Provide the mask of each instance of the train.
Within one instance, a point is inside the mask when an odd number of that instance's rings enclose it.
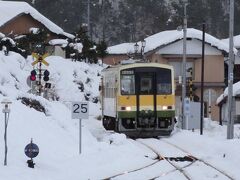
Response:
[[[101,92],[102,124],[106,130],[112,130],[116,132],[123,133],[127,136],[133,138],[143,138],[163,136],[169,136],[173,130],[176,119],[175,118],[175,96],[174,71],[172,66],[166,64],[142,62],[116,65],[106,68],[102,71]]]

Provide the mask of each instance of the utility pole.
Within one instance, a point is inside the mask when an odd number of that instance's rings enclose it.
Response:
[[[186,42],[187,30],[187,1],[185,0],[184,3],[184,12],[183,29],[183,53],[182,70],[182,128],[183,128],[186,122],[185,109],[185,105],[186,89],[186,50],[187,46]]]
[[[88,31],[88,37],[90,37],[90,29],[91,31],[90,22],[90,0],[88,0],[87,13],[87,17]]]
[[[202,57],[201,72],[201,101],[200,116],[200,135],[204,134],[203,133],[203,126],[204,112],[203,114],[204,110],[204,100],[203,96],[204,90],[204,69],[205,53],[205,23],[203,23],[202,26]]]
[[[233,47],[234,45],[233,40],[234,22],[234,0],[229,0],[230,2],[230,7],[229,27],[229,52],[228,71],[228,115],[227,134],[227,139],[233,139],[234,131],[234,123],[233,104],[233,70],[234,58]]]
[[[102,2],[102,15],[103,19],[102,26],[102,41],[105,41],[105,9],[104,0],[102,0],[101,4]]]

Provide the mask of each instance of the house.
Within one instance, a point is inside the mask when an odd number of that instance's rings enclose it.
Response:
[[[175,71],[176,91],[176,104],[177,114],[181,113],[181,92],[182,86],[179,81],[179,76],[183,75],[182,74],[182,65],[183,43],[183,31],[171,30],[173,31],[164,31],[145,38],[146,44],[144,51],[144,56],[148,61],[169,64],[173,66]],[[225,84],[226,75],[224,69],[226,69],[225,59],[228,54],[229,49],[227,44],[212,36],[206,33],[205,38],[205,43],[204,86],[204,94],[206,94],[211,90],[215,97],[223,93],[223,91],[226,85]],[[194,94],[196,101],[200,100],[201,88],[200,90],[201,78],[202,48],[202,31],[196,30],[197,29],[187,28],[187,59],[186,66],[188,70],[192,69],[192,74],[187,73],[187,78],[192,78],[195,89]],[[134,52],[134,43],[127,43],[109,47],[108,50],[109,56],[103,59],[105,63],[113,64],[113,62],[117,63],[130,55]],[[216,107],[214,101],[209,104],[211,107],[211,117],[215,120],[219,120],[219,109],[217,105]],[[205,116],[207,116],[208,110],[207,106],[208,102],[208,98],[204,98],[205,106]],[[190,94],[189,87],[187,87],[187,97]],[[142,42],[137,42],[140,47]]]
[[[228,88],[226,88],[223,94],[220,95],[217,99],[216,104],[219,106],[220,110],[219,114],[220,118],[220,122],[224,124],[227,124],[228,120],[228,105],[227,101],[228,97]],[[233,84],[233,114],[236,115],[234,118],[235,123],[240,123],[240,82],[236,82],[238,83]]]
[[[234,46],[238,51],[237,56],[235,56],[234,72],[234,83],[239,82],[240,80],[240,35],[235,36],[233,38],[234,42]],[[229,44],[229,38],[225,39],[222,39],[222,42]]]
[[[67,33],[61,28],[44,16],[26,2],[12,1],[0,1],[0,32],[6,35],[6,36],[10,36],[25,35],[30,33],[30,30],[37,29],[44,29],[47,33],[48,41],[52,39],[64,39],[69,38],[71,39],[75,37],[71,34]]]

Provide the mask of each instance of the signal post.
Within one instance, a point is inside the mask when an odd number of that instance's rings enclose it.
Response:
[[[50,80],[49,79],[50,72],[47,70],[42,69],[42,64],[46,65],[44,66],[49,66],[49,63],[44,59],[49,55],[46,53],[43,55],[38,54],[36,53],[32,53],[32,57],[33,56],[35,60],[36,61],[32,62],[32,66],[38,65],[36,69],[34,69],[31,71],[30,80],[32,81],[36,81],[38,76],[38,83],[37,81],[38,90],[38,94],[41,95],[43,86],[42,83],[42,75],[45,82],[45,88],[50,88],[51,86],[51,84],[46,82]]]

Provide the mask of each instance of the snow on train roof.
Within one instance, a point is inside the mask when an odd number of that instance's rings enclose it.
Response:
[[[29,14],[36,20],[40,22],[45,26],[51,31],[54,33],[59,34],[61,34],[70,38],[74,38],[75,37],[71,34],[64,32],[64,30],[51,21],[40,13],[26,2],[10,1],[0,1],[0,26],[2,26],[8,22],[12,19],[22,14]]]
[[[174,30],[171,30],[167,31],[163,31],[153,35],[146,38],[145,37],[146,45],[145,50],[144,48],[145,53],[155,49],[159,47],[167,45],[178,40],[184,39],[183,38],[183,32],[181,31]],[[134,44],[136,43],[123,43],[118,45],[112,46],[107,49],[110,55],[111,54],[124,54],[133,53],[134,51]],[[211,35],[206,33],[205,36],[205,41],[212,46],[222,51],[229,52],[229,49],[228,44],[216,38]],[[187,38],[191,38],[195,39],[202,40],[202,31],[195,29],[191,28],[187,28]],[[137,42],[140,47],[141,45],[141,41]]]

